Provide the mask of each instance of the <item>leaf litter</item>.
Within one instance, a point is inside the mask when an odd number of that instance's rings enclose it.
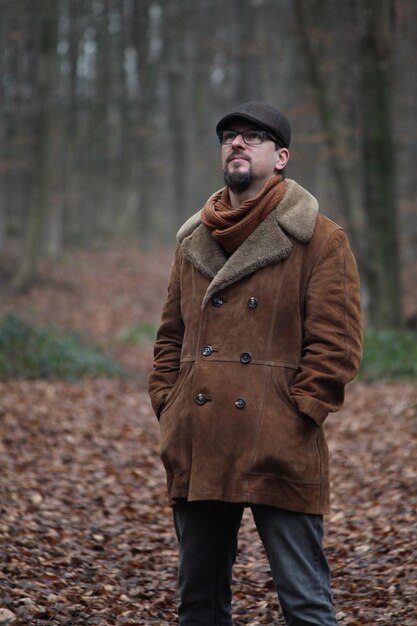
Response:
[[[158,424],[153,416],[145,390],[132,381],[96,380],[72,384],[40,381],[12,381],[0,384],[0,414],[1,426],[0,477],[1,510],[0,523],[0,625],[8,610],[14,616],[14,625],[49,625],[176,624],[176,542],[166,498],[165,479],[158,452]],[[328,420],[327,428],[331,451],[333,495],[331,515],[326,520],[326,547],[333,574],[334,598],[340,625],[416,625],[417,494],[416,489],[417,390],[410,384],[354,384],[350,387],[345,408]],[[269,569],[249,513],[245,513],[240,535],[240,552],[235,568],[234,595],[235,624],[283,624],[270,578]]]

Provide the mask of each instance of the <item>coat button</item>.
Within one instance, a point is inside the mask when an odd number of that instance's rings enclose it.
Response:
[[[250,309],[255,309],[258,305],[258,300],[254,297],[250,297],[247,303],[247,304]]]
[[[199,405],[204,405],[207,401],[208,399],[206,395],[202,393],[199,393],[196,398],[196,403]]]
[[[202,355],[208,357],[206,356],[210,356],[212,354],[213,350],[212,346],[208,345],[205,345],[201,350]]]
[[[222,298],[220,296],[216,295],[214,295],[211,301],[213,306],[218,307],[222,306],[224,302]]]
[[[246,403],[245,399],[243,398],[239,398],[235,400],[235,405],[238,409],[242,409],[245,407]]]
[[[247,352],[243,352],[240,356],[240,362],[243,364],[249,364],[252,358],[251,354]]]

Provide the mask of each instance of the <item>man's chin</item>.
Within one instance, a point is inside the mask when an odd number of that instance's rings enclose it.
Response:
[[[252,176],[250,170],[246,169],[242,169],[238,168],[240,169],[226,170],[224,173],[224,181],[226,185],[232,192],[237,193],[241,193],[250,187],[252,180]]]

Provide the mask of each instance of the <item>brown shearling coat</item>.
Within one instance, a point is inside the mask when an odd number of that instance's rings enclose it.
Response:
[[[317,201],[296,182],[288,180],[286,194],[281,202],[229,259],[196,214],[178,232],[178,244],[155,348],[154,368],[149,377],[149,394],[161,428],[161,457],[166,470],[170,503],[179,498],[265,504],[306,513],[326,513],[329,505],[329,463],[323,423],[329,412],[338,410],[343,402],[345,384],[354,377],[360,362],[362,337],[357,267],[344,231],[336,224],[319,213]]]

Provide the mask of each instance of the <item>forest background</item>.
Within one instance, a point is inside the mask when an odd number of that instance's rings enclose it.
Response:
[[[366,346],[359,380],[351,386],[344,411],[327,426],[334,459],[333,482],[336,488],[328,545],[332,567],[336,567],[335,593],[340,624],[414,626],[416,537],[413,521],[416,508],[417,378],[417,117],[416,112],[417,4],[412,0],[40,0],[0,0],[0,512],[0,624],[175,624],[175,543],[164,498],[164,477],[158,458],[158,432],[143,385],[152,362],[152,344],[165,294],[177,228],[223,183],[215,123],[237,103],[264,99],[284,111],[292,122],[293,136],[288,174],[318,198],[322,212],[345,227],[360,268]],[[283,624],[249,520],[242,534],[246,555],[237,567],[239,609],[235,609],[235,624]]]
[[[201,207],[207,197],[222,184],[215,124],[219,117],[239,102],[262,99],[273,103],[286,112],[294,128],[289,174],[316,195],[324,212],[347,228],[361,271],[365,309],[376,327],[399,326],[417,313],[401,294],[401,277],[408,277],[417,255],[416,185],[413,163],[416,157],[416,74],[410,61],[416,54],[416,4],[411,0],[354,1],[308,0],[189,1],[185,0],[1,0],[0,169],[0,251],[11,238],[18,248],[11,284],[18,291],[28,286],[35,276],[40,256],[58,257],[68,246],[127,241],[147,249],[160,242],[171,244],[178,225]]]

